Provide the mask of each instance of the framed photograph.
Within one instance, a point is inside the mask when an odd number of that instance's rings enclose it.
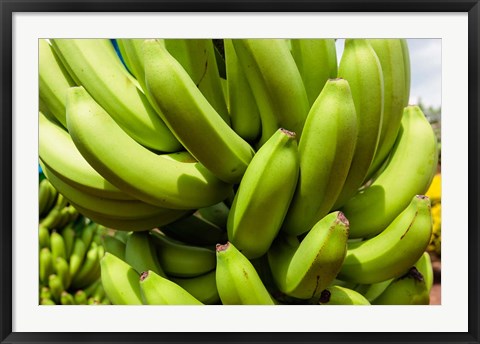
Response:
[[[31,1],[0,0],[0,343],[357,343],[357,342],[434,343],[479,343],[479,1]],[[405,85],[402,112],[422,113],[430,135],[442,144],[430,146],[426,139],[415,150],[441,152],[441,179],[436,180],[442,213],[433,214],[433,195],[410,197],[415,219],[424,207],[428,209],[428,223],[441,240],[433,241],[428,231],[429,257],[442,257],[435,261],[429,278],[419,273],[418,258],[408,264],[410,269],[392,273],[393,264],[376,271],[380,277],[349,279],[350,275],[358,275],[353,257],[350,271],[346,267],[347,246],[376,238],[401,212],[399,210],[385,224],[378,220],[380,231],[366,229],[355,236],[350,228],[356,215],[359,221],[376,221],[374,212],[367,216],[367,210],[347,211],[360,186],[374,185],[377,176],[397,160],[385,158],[400,144],[401,134],[391,134],[392,142],[374,170],[366,170],[353,191],[341,200],[340,188],[328,210],[340,210],[334,220],[335,228],[346,227],[339,266],[328,277],[318,276],[311,295],[285,284],[287,269],[279,253],[294,241],[300,246],[321,221],[307,213],[295,217],[289,229],[287,210],[291,211],[301,163],[293,159],[291,172],[284,161],[275,177],[285,191],[291,183],[291,197],[271,193],[269,203],[259,203],[256,224],[284,201],[284,214],[266,246],[252,248],[225,232],[211,234],[214,249],[203,241],[192,243],[217,258],[229,249],[242,246],[238,253],[260,274],[258,285],[273,283],[264,297],[275,306],[260,306],[259,294],[245,293],[232,302],[219,289],[217,269],[216,299],[199,301],[193,290],[181,306],[149,302],[145,286],[137,286],[138,296],[105,292],[106,279],[100,279],[100,256],[118,258],[113,247],[106,248],[104,237],[116,238],[109,228],[128,226],[139,233],[164,220],[166,236],[159,231],[152,240],[160,245],[176,245],[187,232],[170,235],[166,225],[195,216],[196,210],[221,202],[230,213],[236,205],[246,177],[241,162],[228,168],[219,163],[230,147],[214,140],[228,130],[239,137],[236,142],[247,142],[247,150],[239,143],[235,154],[252,159],[276,134],[279,142],[295,141],[300,130],[303,139],[307,114],[318,108],[318,117],[328,110],[327,101],[319,101],[329,85],[330,92],[348,92],[347,96],[333,98],[340,123],[342,116],[354,116],[359,110],[354,86],[344,85],[350,71],[340,61],[352,42],[363,42],[379,67],[367,75],[383,75],[381,58],[373,40],[391,38],[408,45],[410,61],[398,60],[403,72],[396,75]],[[48,240],[49,254],[62,256],[61,249],[53,249],[53,232],[58,235],[59,229],[47,232],[48,239],[42,239],[38,216],[51,208],[39,189],[39,170],[57,189],[54,197],[59,205],[59,194],[65,194],[63,206],[73,205],[69,217],[73,239],[62,248],[71,253],[75,246],[76,226],[94,224],[100,234],[87,238],[96,268],[76,267],[83,280],[71,278],[72,261],[64,261],[68,273],[61,275],[62,259],[55,259],[55,274],[42,265],[42,240]],[[286,117],[271,125],[266,100],[273,87],[254,73],[258,62],[245,41],[282,41],[256,49],[273,62],[261,68],[287,73],[285,59],[295,65],[295,73],[288,75],[288,84],[301,83],[302,95],[294,86],[276,94],[277,112],[297,110],[299,99],[305,102],[305,119],[298,125]],[[155,158],[148,164],[131,163],[126,152],[145,156],[184,151],[162,163],[203,163],[190,169],[199,176],[176,179],[176,188],[197,188],[199,196],[190,198],[154,194],[164,185],[151,179]],[[68,146],[76,147],[102,179],[82,185],[66,169],[64,174],[40,155],[42,125],[49,128],[49,134],[69,137],[67,141],[59,140],[49,146],[68,154]],[[209,119],[209,110],[221,115],[207,124],[216,123],[216,135],[210,135],[209,149],[223,153],[204,155],[190,145],[205,128],[199,121],[197,131],[179,129],[184,122],[168,114],[184,110],[166,99],[166,93],[174,100],[176,93],[192,89],[195,100],[185,112],[186,119],[192,112]],[[297,42],[321,39],[330,45],[335,71],[322,82],[322,89],[308,90],[307,79],[315,77],[307,69],[302,72]],[[192,39],[208,41],[223,84],[218,84],[222,101],[217,100],[212,80],[205,89],[199,85],[208,75],[208,57],[203,68],[187,67],[173,42]],[[56,114],[53,103],[46,103],[40,90],[43,81],[40,56],[54,55],[57,65],[47,73],[62,73],[64,86],[71,81],[66,98],[77,106],[93,106],[77,116],[72,104],[67,120],[59,89],[49,91],[51,97],[58,97],[64,116]],[[121,88],[109,87],[95,78],[102,73],[108,78],[108,68],[123,68],[127,79],[142,91],[128,99],[163,115],[138,130],[128,125],[131,118],[144,116],[120,104],[133,93],[123,93],[120,78],[112,82]],[[243,80],[252,92],[236,99],[244,107],[250,97],[260,111],[257,127],[235,128],[230,97]],[[430,283],[425,300],[413,300],[407,307],[394,292],[387,303],[386,288],[407,277]],[[321,307],[337,296],[326,287],[345,287],[373,306],[357,307],[343,302]],[[174,77],[182,81],[184,88],[175,88],[160,78],[149,77],[147,70],[167,63],[180,70]],[[350,154],[349,167],[359,140],[356,126],[344,126],[349,135],[334,136]],[[89,47],[67,43],[74,40],[97,43],[101,53],[91,55],[89,67],[75,66],[73,60],[86,57]],[[228,85],[227,53],[240,61],[241,78]],[[361,100],[375,102],[375,87],[382,86],[378,104],[384,105],[385,79],[366,87],[370,93]],[[173,268],[165,273],[180,286],[184,277],[206,275],[212,268],[188,275]],[[98,298],[67,292],[54,284],[75,283],[82,292],[89,288]],[[142,284],[157,274],[127,265]],[[127,185],[121,171],[134,174],[145,184],[137,188]],[[160,141],[148,133],[147,125],[172,135],[170,141]],[[142,42],[144,56],[135,61],[135,47],[127,45],[131,39],[148,39]],[[417,169],[414,158],[404,172],[418,179],[428,173]],[[376,296],[366,296],[367,287],[389,280]],[[68,196],[73,184],[86,189],[87,198]],[[103,128],[99,114],[122,113]],[[432,160],[428,186],[435,174],[440,175],[440,161]],[[112,169],[108,156],[114,150],[124,160]],[[249,176],[252,189],[262,190],[253,172]],[[399,195],[408,185],[402,185],[401,172],[395,187]],[[76,124],[90,120],[90,130],[76,129]],[[99,140],[83,146],[83,137],[93,136]],[[138,303],[122,304],[127,297],[138,298]],[[383,259],[402,255],[393,249]],[[256,172],[270,170],[258,162]],[[118,245],[126,246],[127,236],[118,239]],[[98,75],[88,80],[88,67]],[[404,166],[409,154],[397,158]],[[284,247],[279,232],[283,220]],[[320,279],[331,279],[320,289]],[[312,135],[312,144],[324,142]],[[207,308],[195,306],[195,302],[209,304]],[[405,239],[413,223],[400,236]],[[109,147],[102,138],[111,135]],[[366,198],[356,202],[361,210]],[[164,61],[155,58],[167,51]],[[403,121],[401,133],[409,132]],[[379,144],[382,121],[378,121]],[[381,255],[370,248],[368,255]],[[373,160],[378,151],[373,150],[369,159]],[[346,169],[341,186],[349,176]],[[121,138],[133,141],[124,145]],[[85,207],[91,199],[95,206]],[[313,248],[306,249],[303,260]],[[226,117],[220,120],[224,106]],[[298,229],[304,220],[306,229]],[[120,175],[108,179],[109,173]]]

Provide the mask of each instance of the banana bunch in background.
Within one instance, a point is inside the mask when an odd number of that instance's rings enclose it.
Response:
[[[42,179],[39,185],[40,198],[47,191],[49,196],[46,201],[41,202],[40,214],[39,235],[39,301],[40,305],[81,305],[110,304],[100,280],[100,260],[103,256],[104,250],[100,240],[101,230],[98,225],[79,214],[51,184],[47,179]],[[62,214],[64,209],[68,209],[70,216],[67,221]],[[48,204],[52,204],[49,209]]]
[[[39,160],[48,181],[71,207],[100,226],[110,229],[99,240],[90,242],[84,250],[84,267],[89,264],[89,253],[96,262],[95,274],[79,272],[71,279],[79,289],[96,282],[110,304],[165,305],[266,305],[291,304],[329,305],[428,304],[433,275],[427,249],[432,236],[432,204],[427,192],[437,169],[439,150],[436,135],[420,107],[408,103],[410,92],[410,57],[406,39],[346,39],[342,56],[337,60],[335,39],[53,39],[39,41]],[[47,208],[56,207],[47,185],[40,195],[40,215],[48,224]]]

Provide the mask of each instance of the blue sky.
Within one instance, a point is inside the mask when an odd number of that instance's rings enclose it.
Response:
[[[417,104],[420,98],[425,106],[430,106],[437,107],[441,106],[441,39],[407,39],[410,54],[411,68],[411,81],[410,104]],[[337,58],[340,59],[343,51],[344,41],[342,38],[337,41]]]

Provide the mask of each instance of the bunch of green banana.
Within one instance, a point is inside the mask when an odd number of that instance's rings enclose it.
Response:
[[[110,304],[100,281],[100,267],[99,263],[104,251],[100,241],[101,231],[95,223],[81,216],[70,220],[63,226],[59,226],[60,222],[41,221],[39,225],[39,304],[85,305],[90,304]],[[52,219],[51,213],[58,214],[58,208],[53,207],[44,219]],[[63,199],[63,195],[57,192],[57,199]],[[42,181],[49,182],[46,178]]]
[[[436,171],[439,152],[435,133],[419,106],[409,104],[411,76],[410,57],[406,39],[346,39],[343,54],[337,58],[335,39],[166,39],[118,38],[118,52],[108,39],[56,39],[40,41],[39,161],[47,179],[41,182],[39,195],[40,247],[49,249],[51,255],[62,255],[61,250],[51,250],[52,235],[46,226],[60,231],[63,224],[52,215],[69,207],[107,229],[98,246],[107,253],[98,256],[97,280],[111,304],[304,304],[317,305],[426,304],[433,281],[431,263],[425,253],[432,234],[432,211],[429,198],[425,195]],[[78,271],[70,283],[82,288],[88,274]],[[61,298],[59,277],[51,281],[58,303]],[[76,239],[69,251],[82,250]],[[75,269],[81,270],[78,258],[73,258]],[[63,295],[64,303],[72,302],[70,296]],[[43,279],[52,274],[47,266]]]

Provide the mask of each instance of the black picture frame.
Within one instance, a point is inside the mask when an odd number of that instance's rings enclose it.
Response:
[[[86,0],[82,1],[54,0],[0,0],[1,35],[0,48],[0,102],[1,106],[0,121],[0,164],[0,223],[0,343],[74,343],[173,343],[208,342],[262,343],[285,342],[299,343],[312,342],[352,343],[363,342],[430,343],[479,343],[479,278],[480,274],[479,261],[479,176],[480,115],[478,98],[480,94],[479,81],[479,31],[480,4],[478,0],[416,0],[393,1],[371,0],[364,1],[338,0],[325,1],[319,0],[276,1],[262,0],[234,0],[222,2],[217,0],[194,1],[190,0],[145,0],[141,1],[113,0]],[[184,11],[195,12],[463,12],[468,13],[468,134],[468,214],[469,259],[468,270],[468,332],[452,333],[412,333],[402,332],[334,333],[330,332],[292,333],[249,333],[245,332],[175,333],[90,333],[48,333],[12,332],[12,236],[13,232],[12,213],[12,150],[12,17],[15,12],[180,12]]]

